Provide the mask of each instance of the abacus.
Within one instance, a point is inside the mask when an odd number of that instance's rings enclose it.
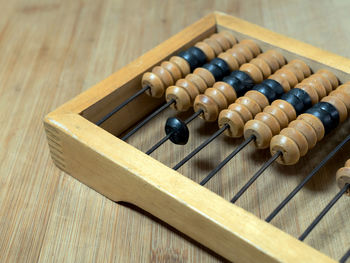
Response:
[[[328,196],[336,195],[324,209],[322,204],[318,204],[319,215],[312,221],[306,214],[307,223],[300,226],[299,237],[295,235],[296,231],[273,225],[271,221],[292,199],[312,177],[316,176],[320,169],[350,141],[348,121],[350,106],[350,86],[345,83],[350,80],[350,60],[272,32],[234,17],[214,12],[175,35],[103,81],[47,115],[43,121],[52,158],[57,167],[114,201],[129,202],[147,211],[229,260],[236,262],[335,262],[335,260],[302,241],[344,193],[349,194],[350,175],[349,160],[337,173],[331,169],[327,185],[339,185],[340,190],[337,195],[332,188]],[[253,206],[249,202],[253,197],[248,193],[254,182],[276,159],[280,164],[278,170],[264,175],[267,181],[265,185],[267,213],[263,205],[256,209],[270,216],[260,218],[238,206],[244,197],[248,202],[248,210]],[[205,172],[191,174],[196,167],[190,159],[206,151],[211,159],[218,154],[219,166],[201,165],[212,170],[207,178]],[[350,243],[341,243],[347,236],[336,227],[330,251],[336,247],[343,263],[349,256]],[[154,135],[146,149],[137,149],[137,142],[142,139],[142,129],[149,129],[153,127]],[[303,180],[289,175],[302,167],[306,160],[316,166]],[[215,189],[220,169],[230,169],[220,175],[226,189]],[[224,143],[217,147],[211,142],[222,134],[226,134]],[[199,128],[205,125],[210,132],[204,135],[194,129],[196,124]],[[297,187],[287,196],[293,187],[282,182],[297,181]],[[254,148],[271,148],[272,157],[260,168],[261,164],[268,159],[269,151]],[[334,167],[340,168],[348,158],[334,162]],[[309,199],[311,203],[321,195],[319,191]],[[170,164],[163,164],[169,156],[175,157]],[[226,195],[232,197],[243,184],[243,188],[228,202]],[[222,149],[232,152],[226,159]],[[304,213],[308,204],[299,206]],[[222,190],[225,194],[225,198],[216,194]],[[277,199],[270,208],[271,197]],[[254,171],[258,172],[244,185]],[[193,143],[196,135],[201,143]],[[183,113],[178,115],[170,106]],[[236,137],[246,137],[243,142]],[[326,205],[330,198],[323,199]],[[243,156],[249,149],[251,154]],[[323,235],[322,239],[332,242]],[[253,160],[247,161],[255,153]],[[349,215],[344,208],[345,217]]]

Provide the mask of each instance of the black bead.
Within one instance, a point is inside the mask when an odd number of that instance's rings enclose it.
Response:
[[[255,86],[253,79],[246,73],[242,71],[237,70],[232,72],[231,72],[230,76],[232,76],[240,80],[245,87],[246,87],[246,91],[247,91],[253,88],[254,84]]]
[[[191,47],[187,50],[196,57],[198,61],[199,65],[197,67],[202,65],[206,63],[207,58],[204,52],[200,49],[196,47]]]
[[[317,106],[317,107],[321,108],[321,109],[326,111],[330,114],[333,121],[333,126],[334,128],[337,127],[340,121],[340,118],[338,110],[331,104],[326,102],[320,102],[316,104]]]
[[[297,88],[294,88],[289,91],[289,92],[299,98],[303,103],[305,108],[304,107],[304,111],[309,108],[312,107],[312,103],[311,98],[308,93],[301,89]]]
[[[325,131],[326,134],[330,132],[334,128],[333,125],[333,121],[331,115],[326,111],[316,106],[317,104],[305,112],[313,115],[320,119],[324,127]]]
[[[188,142],[189,136],[189,131],[187,126],[183,121],[179,119],[174,117],[171,117],[167,119],[165,127],[165,131],[167,135],[171,134],[170,138],[169,138],[173,143],[177,144],[184,145]]]
[[[255,90],[261,93],[268,99],[269,103],[271,103],[275,100],[277,99],[277,95],[274,90],[267,85],[263,83],[257,85],[255,85],[252,90]]]
[[[276,94],[277,94],[277,98],[279,98],[284,94],[284,90],[281,84],[278,82],[272,79],[267,79],[263,81],[262,84],[264,84],[268,86],[272,89],[273,89]]]
[[[244,95],[246,89],[244,85],[243,85],[241,81],[234,77],[230,76],[227,76],[223,78],[223,81],[230,85],[235,91],[237,95],[237,97],[240,97]]]
[[[191,71],[192,71],[199,66],[199,62],[195,55],[194,55],[190,52],[187,50],[185,51],[183,51],[178,54],[179,57],[181,57],[187,61],[190,66]]]
[[[223,59],[219,58],[215,58],[209,62],[211,63],[209,64],[214,64],[218,66],[222,71],[223,72],[223,76],[225,76],[229,74],[230,73],[230,69],[228,65]]]
[[[223,73],[221,69],[221,68],[214,64],[208,63],[202,66],[202,67],[206,69],[214,76],[216,82],[217,81],[218,81],[222,79],[223,77]]]
[[[282,95],[281,99],[286,101],[290,103],[294,108],[297,114],[298,115],[304,112],[305,108],[303,102],[296,96],[289,91],[289,92],[283,95]]]

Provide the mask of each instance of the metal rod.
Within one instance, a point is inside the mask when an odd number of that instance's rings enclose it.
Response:
[[[184,121],[186,125],[187,124],[189,123],[196,118],[201,114],[205,112],[201,109],[199,110],[192,115],[187,119]]]
[[[172,133],[170,133],[164,137],[149,149],[146,153],[148,155],[149,155],[162,145],[164,143],[171,137]]]
[[[284,207],[302,188],[325,164],[343,147],[346,143],[350,141],[350,135],[349,135],[339,144],[335,147],[335,149],[326,156],[310,173],[290,194],[278,205],[275,209],[265,220],[266,222],[270,222]]]
[[[189,154],[184,158],[177,164],[172,168],[175,170],[177,170],[182,166],[194,156],[200,151],[204,148],[216,138],[224,132],[229,126],[230,125],[226,124],[224,126],[214,133],[211,137],[206,140],[199,146],[195,149]]]
[[[200,183],[200,185],[204,186],[208,181],[224,167],[227,163],[247,145],[256,138],[254,135],[252,135],[241,144],[228,156],[217,166],[208,174],[208,176],[203,179]]]
[[[350,256],[350,248],[342,257],[339,261],[341,263],[345,263]]]
[[[153,152],[169,139],[173,134],[175,132],[170,132],[169,134],[164,137],[158,142],[147,151],[146,154],[149,155]],[[184,121],[186,125],[187,124],[189,123],[201,114],[203,113],[203,111],[202,109],[198,111],[194,113],[194,114]]]
[[[166,103],[151,114],[144,119],[138,124],[130,131],[125,135],[121,138],[124,142],[125,141],[147,123],[160,113],[172,105],[175,101],[176,100],[172,99],[170,101]]]
[[[251,185],[271,164],[279,157],[283,154],[282,153],[281,151],[277,151],[252,177],[251,178],[239,191],[231,200],[232,203],[235,203],[241,196]]]
[[[304,240],[314,228],[321,220],[334,205],[347,190],[349,189],[350,185],[350,184],[345,184],[345,185],[334,197],[321,212],[314,220],[299,238],[299,240],[304,241]]]
[[[149,89],[151,88],[148,86],[146,86],[140,90],[127,99],[115,108],[110,112],[103,117],[95,123],[95,124],[99,126],[113,115],[124,107],[133,100],[135,99]]]

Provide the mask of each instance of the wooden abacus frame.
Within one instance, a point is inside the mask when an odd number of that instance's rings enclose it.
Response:
[[[94,123],[140,88],[142,74],[171,56],[218,31],[225,30],[232,31],[237,39],[248,38],[255,40],[263,50],[274,48],[280,51],[288,60],[300,58],[308,64],[314,72],[322,67],[334,72],[340,81],[344,82],[350,80],[350,60],[287,37],[272,32],[237,18],[220,13],[212,13],[188,27],[101,82],[47,115],[44,120],[44,124],[53,161],[59,168],[113,201],[125,201],[134,204],[147,211],[231,261],[240,262],[336,262],[325,255],[237,206],[233,205],[216,194],[189,179],[116,137],[131,127],[165,101],[142,95],[99,127]]]

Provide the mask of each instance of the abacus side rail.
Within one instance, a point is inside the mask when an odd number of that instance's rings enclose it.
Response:
[[[54,161],[57,166],[93,189],[114,201],[125,201],[136,205],[171,225],[229,260],[236,262],[252,262],[257,260],[263,262],[334,262],[330,258],[253,215],[234,205],[208,190],[129,145],[75,113],[49,114],[45,119],[45,125]]]

